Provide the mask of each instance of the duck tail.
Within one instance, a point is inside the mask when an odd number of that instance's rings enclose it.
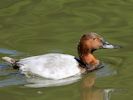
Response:
[[[10,64],[11,64],[14,69],[18,69],[20,67],[18,67],[16,62],[18,61],[13,58],[7,57],[2,57],[2,61],[3,59],[4,61],[9,63]]]

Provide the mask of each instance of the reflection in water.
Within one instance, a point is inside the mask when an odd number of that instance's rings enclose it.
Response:
[[[4,87],[16,85],[25,84],[26,83],[25,78],[24,76],[20,74],[17,70],[11,70],[13,69],[9,67],[11,66],[7,66],[6,64],[0,64],[0,87]]]
[[[0,48],[0,53],[3,54],[7,54],[11,56],[14,56],[22,54],[21,53],[15,50],[11,50],[3,48]]]
[[[104,98],[106,99],[103,100],[110,100],[111,96],[111,93],[115,90],[113,89],[105,89],[104,92],[104,96],[105,94]]]
[[[34,88],[47,87],[60,86],[71,84],[78,81],[80,78],[81,80],[81,76],[74,76],[69,78],[58,80],[53,80],[41,78],[37,77],[29,78],[26,79],[28,83],[28,84],[25,85],[25,86]]]
[[[111,96],[111,93],[115,90],[113,89],[103,89],[97,88],[94,86],[96,77],[94,76],[96,75],[90,75],[86,77],[83,81],[81,86],[82,88],[82,100],[110,100]]]
[[[109,66],[110,65],[104,64],[105,67],[102,68],[102,70],[98,70],[96,73],[96,78],[106,77],[109,76],[116,75],[117,73],[118,72]]]

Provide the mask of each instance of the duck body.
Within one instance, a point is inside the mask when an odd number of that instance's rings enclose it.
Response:
[[[79,58],[80,59],[76,59],[74,56],[65,54],[52,53],[43,55],[30,57],[18,60],[18,61],[12,58],[8,57],[2,57],[2,59],[10,64],[11,64],[14,69],[19,68],[20,71],[25,74],[28,73],[34,74],[45,78],[54,79],[61,79],[70,77],[75,75],[79,75],[83,73],[93,71],[98,68],[98,67],[100,64],[100,62],[93,54],[94,51],[100,49],[104,48],[105,49],[109,48],[110,49],[115,48],[119,48],[119,46],[116,46],[111,44],[106,41],[100,36],[97,34],[93,32],[89,32],[91,33],[84,34],[81,38],[79,42],[77,47]]]
[[[61,79],[73,76],[79,74],[81,74],[80,71],[79,65],[77,61],[74,59],[75,57],[71,55],[55,53],[49,53],[51,54],[46,54],[38,56],[29,57],[27,58],[21,59],[17,62],[16,63],[18,67],[19,65],[19,70],[20,68],[21,72],[25,74],[26,73],[30,73],[35,74],[39,76],[51,79]]]

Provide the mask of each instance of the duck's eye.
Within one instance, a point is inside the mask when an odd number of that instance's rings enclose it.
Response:
[[[96,38],[93,38],[93,40],[96,40]]]

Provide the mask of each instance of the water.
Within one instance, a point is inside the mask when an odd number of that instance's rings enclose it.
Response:
[[[132,80],[133,75],[132,70],[133,72],[132,64],[133,66],[132,58],[133,60],[133,49],[132,45],[133,39],[132,40],[133,34],[133,18],[132,20],[133,12],[132,14],[133,6],[133,0],[52,0],[54,1],[46,0],[1,0],[0,7],[0,57],[5,56],[10,56],[18,59],[24,57],[36,55],[53,52],[65,53],[77,56],[76,47],[78,41],[80,37],[83,33],[93,31],[98,33],[104,37],[105,39],[114,44],[118,44],[122,46],[122,49],[106,50],[100,50],[94,53],[98,58],[106,64],[104,68],[94,72],[81,77],[74,77],[71,79],[67,79],[60,82],[60,81],[51,82],[51,80],[44,80],[36,78],[27,78],[19,73],[17,70],[13,70],[6,64],[0,61],[0,98],[4,100],[54,100],[118,100],[133,100],[133,78]]]

